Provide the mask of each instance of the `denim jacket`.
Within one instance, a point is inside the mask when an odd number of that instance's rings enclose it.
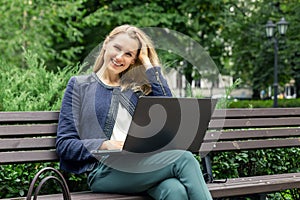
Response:
[[[97,76],[95,73],[89,75],[75,76],[70,79],[67,85],[64,95],[60,112],[57,134],[56,146],[56,150],[60,160],[60,168],[69,172],[79,174],[90,170],[98,160],[91,154],[92,149],[97,151],[104,141],[109,139],[113,129],[115,121],[119,103],[123,104],[130,114],[133,114],[134,109],[138,99],[139,95],[130,90],[122,91],[121,93],[120,87],[113,87],[105,85]],[[152,91],[149,95],[154,96],[171,96],[171,92],[166,81],[162,76],[160,67],[154,67],[147,70],[146,74],[151,85]]]

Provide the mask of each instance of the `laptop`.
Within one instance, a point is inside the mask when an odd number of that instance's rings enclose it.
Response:
[[[99,150],[91,152],[97,157],[105,155],[116,154],[136,153],[140,154],[149,153],[154,153],[167,150],[180,149],[198,153],[202,143],[217,101],[217,99],[203,98],[167,97],[155,96],[143,96],[139,98],[128,132],[128,133],[124,143],[123,149],[119,150]]]

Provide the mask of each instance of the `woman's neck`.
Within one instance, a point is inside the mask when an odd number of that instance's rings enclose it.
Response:
[[[120,80],[119,75],[112,74],[108,72],[107,71],[106,69],[103,73],[99,72],[102,70],[100,70],[96,73],[100,80],[105,84],[109,86],[120,86]]]

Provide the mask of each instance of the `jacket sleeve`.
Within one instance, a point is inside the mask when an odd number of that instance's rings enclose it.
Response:
[[[173,96],[166,80],[163,76],[160,67],[154,67],[147,70],[146,69],[146,74],[151,85],[152,89],[152,94],[150,95],[157,96]]]
[[[78,128],[80,116],[80,108],[81,110],[80,101],[80,97],[77,84],[76,84],[76,78],[72,77],[68,83],[63,99],[61,108],[60,113],[57,133],[56,148],[57,153],[61,160],[69,161],[95,161],[94,157],[89,150],[98,148],[103,144],[104,139],[81,139],[78,132]]]

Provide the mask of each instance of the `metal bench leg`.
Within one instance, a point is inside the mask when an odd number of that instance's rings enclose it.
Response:
[[[206,155],[203,159],[202,157],[203,168],[203,172],[205,180],[208,183],[212,183],[213,181],[213,177],[211,164],[211,160],[209,155]]]
[[[259,200],[266,200],[267,198],[267,197],[266,193],[262,193],[260,194],[259,195]]]
[[[48,180],[52,179],[56,181],[62,189],[63,195],[63,199],[66,200],[71,200],[71,197],[69,189],[67,184],[66,181],[63,176],[58,170],[51,167],[46,167],[42,169],[35,175],[35,176],[30,185],[27,195],[26,200],[31,200],[33,195],[33,199],[33,200],[37,200],[37,197],[42,187]],[[52,172],[57,176],[50,176],[52,175],[47,176],[41,180],[36,189],[34,190],[36,184],[40,178],[41,177],[39,176],[48,171]],[[33,192],[34,193],[34,197],[33,194]]]

